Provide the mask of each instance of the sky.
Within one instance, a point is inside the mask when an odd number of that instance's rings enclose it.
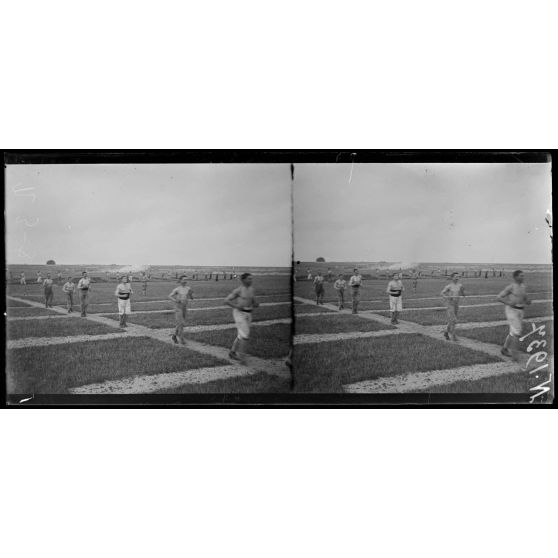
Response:
[[[155,265],[290,266],[292,250],[290,165],[231,165],[7,165],[6,170],[6,257],[9,264],[44,264],[50,258],[58,264],[143,264]]]
[[[552,263],[549,228],[545,222],[546,211],[551,208],[551,164],[517,164],[355,164],[351,170],[351,164],[306,164],[296,166],[294,197],[294,232],[295,260],[310,261],[322,256],[328,261],[495,263]]]

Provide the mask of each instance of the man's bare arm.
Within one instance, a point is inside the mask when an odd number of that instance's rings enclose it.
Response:
[[[497,299],[500,302],[506,305],[510,305],[509,301],[507,299],[508,295],[510,294],[511,290],[510,286],[508,286],[502,291],[498,294]]]
[[[238,306],[234,301],[238,298],[239,294],[236,290],[231,293],[224,299],[224,303],[229,307],[238,309]]]

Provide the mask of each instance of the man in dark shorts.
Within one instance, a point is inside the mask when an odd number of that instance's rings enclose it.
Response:
[[[188,300],[193,300],[193,293],[191,288],[187,284],[187,276],[183,274],[180,278],[180,284],[170,293],[169,298],[171,300],[175,303],[175,310],[176,328],[174,334],[171,336],[174,343],[178,343],[185,344],[183,329],[186,322],[186,317],[188,305]]]
[[[314,279],[313,283],[315,291],[316,297],[316,305],[323,305],[324,293],[325,290],[324,285],[324,277],[319,270]]]
[[[43,282],[44,291],[45,299],[45,308],[52,308],[53,298],[54,293],[53,292],[53,281],[50,273],[47,273],[47,278]]]

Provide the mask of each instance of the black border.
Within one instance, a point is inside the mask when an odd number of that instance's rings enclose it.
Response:
[[[243,394],[111,395],[72,395],[40,394],[20,405],[19,401],[31,395],[6,395],[6,366],[0,384],[1,407],[13,409],[32,408],[167,408],[360,408],[515,408],[552,409],[557,407],[556,400],[551,404],[529,404],[527,394],[310,394],[295,393],[275,394]],[[281,163],[290,164],[313,163],[503,163],[542,163],[551,162],[556,150],[367,150],[351,149],[323,150],[66,150],[3,150],[4,166],[11,164],[128,164]],[[554,175],[551,182],[554,191]],[[5,298],[2,304],[5,313]]]

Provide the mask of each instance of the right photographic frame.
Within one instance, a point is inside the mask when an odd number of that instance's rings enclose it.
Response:
[[[348,399],[374,402],[463,403],[518,403],[547,404],[553,401],[552,167],[551,154],[544,152],[375,153],[340,152],[335,163],[296,163],[293,187],[294,228],[293,245],[294,336],[292,361],[295,393],[312,397],[344,394]]]

